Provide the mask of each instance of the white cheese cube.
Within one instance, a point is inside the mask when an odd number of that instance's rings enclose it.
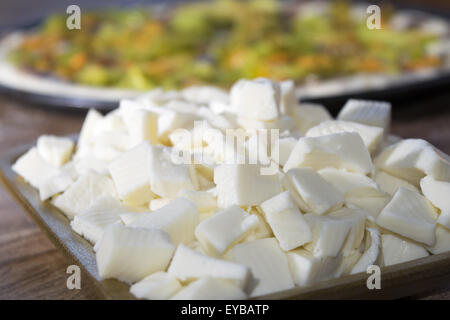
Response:
[[[89,154],[83,157],[79,156],[74,158],[74,162],[75,170],[79,176],[88,174],[89,172],[93,171],[99,174],[108,175],[109,173],[108,167],[109,163],[108,161],[97,157],[96,149],[92,152],[95,154],[91,155]]]
[[[205,251],[210,254],[216,256],[220,256],[233,245],[243,239],[251,230],[255,228],[258,222],[258,218],[256,216],[248,214],[238,206],[234,205],[216,213],[199,224],[195,231],[195,235]]]
[[[214,181],[217,185],[218,199],[218,207],[225,208],[234,205],[244,206],[257,205],[277,194],[282,191],[280,183],[276,175],[262,175],[260,165],[221,164],[214,169]]]
[[[183,282],[189,281],[209,276],[213,278],[232,281],[235,284],[240,288],[245,290],[249,282],[251,275],[250,270],[244,265],[232,262],[214,258],[204,255],[185,246],[180,244],[177,249],[168,270],[168,273],[173,275]]]
[[[200,120],[200,118],[196,115],[185,113],[178,112],[171,110],[167,109],[159,115],[158,120],[158,138],[160,142],[166,143],[169,141],[168,138],[171,132],[172,132],[176,129],[181,128],[189,128],[193,126],[195,120]]]
[[[37,149],[41,157],[46,161],[55,166],[60,167],[64,164],[70,160],[74,147],[74,142],[68,138],[58,137],[50,135],[43,135],[38,138],[37,143]]]
[[[130,227],[151,228],[155,228],[163,230],[169,234],[171,239],[172,243],[176,244],[183,243],[187,244],[194,240],[194,231],[199,221],[198,211],[195,205],[191,202],[183,198],[179,198],[172,201],[165,206],[153,212],[144,214],[129,224]]]
[[[28,151],[16,160],[12,167],[13,171],[22,177],[26,182],[30,183],[33,187],[38,188],[41,184],[59,173],[59,169],[56,167],[50,164],[41,157],[35,146]]]
[[[337,118],[341,120],[357,122],[367,125],[381,127],[386,131],[390,130],[389,129],[391,118],[391,104],[387,102],[377,101],[364,100],[350,99],[346,103],[340,112]]]
[[[115,278],[125,282],[131,283],[139,281],[151,274],[159,271],[163,271],[167,268],[175,248],[170,241],[168,234],[163,231],[156,229],[145,229],[125,227],[118,224],[113,224],[106,229],[102,237],[98,243],[96,254],[96,258],[99,275],[102,279]]]
[[[96,199],[92,205],[85,211],[74,217],[71,223],[71,226],[73,230],[94,244],[100,239],[106,227],[114,223],[122,221],[119,216],[120,215],[130,210],[116,198],[109,196],[103,196]]]
[[[419,191],[416,186],[413,185],[406,181],[389,174],[381,170],[377,170],[375,174],[374,179],[375,181],[382,190],[388,193],[392,196],[397,192],[398,188],[403,187],[412,191],[419,192]]]
[[[318,171],[319,175],[338,190],[347,197],[353,197],[357,196],[362,197],[372,197],[385,196],[385,193],[379,189],[378,185],[371,179],[364,175],[360,174],[332,168],[325,168]]]
[[[283,180],[284,185],[290,192],[297,204],[303,212],[312,212],[320,215],[338,208],[344,203],[344,195],[340,192],[313,170],[309,168],[293,168],[287,172]]]
[[[289,191],[285,191],[267,200],[260,205],[265,215],[267,221],[280,245],[283,250],[288,251],[296,248],[312,240],[312,234],[309,226],[303,217],[302,213],[298,209],[295,203],[289,195]]]
[[[286,254],[279,248],[278,241],[274,238],[267,238],[244,243],[236,245],[232,251],[233,260],[247,266],[251,270],[254,280],[252,284],[253,289],[250,294],[251,297],[259,296],[279,291],[290,289],[294,287],[294,283],[290,273]]]
[[[149,163],[150,169],[150,186],[153,193],[163,198],[176,198],[179,191],[183,189],[190,190],[198,190],[198,182],[194,166],[190,164],[186,164],[182,163],[178,164],[172,161],[172,149],[170,148],[151,146],[150,153],[150,159]]]
[[[96,132],[96,128],[100,123],[103,118],[103,117],[99,112],[94,109],[90,109],[87,114],[82,126],[79,137],[78,142],[78,146],[81,147],[87,146],[94,142],[95,132]]]
[[[372,265],[376,265],[379,263],[380,257],[381,241],[381,237],[380,233],[377,229],[373,228],[366,228],[366,237],[367,241],[365,246],[367,248],[361,257],[352,269],[351,274],[359,273],[362,272],[366,272],[368,267]]]
[[[357,207],[366,211],[370,215],[369,220],[374,221],[387,204],[391,201],[391,197],[389,195],[383,196],[371,197],[373,196],[366,196],[356,195],[354,196],[349,196],[345,198],[345,203],[347,207]]]
[[[144,142],[121,155],[109,165],[109,171],[116,187],[121,200],[134,205],[141,205],[146,203],[153,198],[153,195],[150,188],[150,157],[151,147],[148,142]]]
[[[257,224],[244,240],[241,242],[246,242],[260,239],[274,237],[271,227],[269,225],[263,217],[263,214],[261,214],[256,210],[252,209],[254,210],[250,210],[250,213],[258,218],[258,220]],[[223,256],[226,256],[229,252]]]
[[[383,259],[384,266],[388,266],[410,261],[428,256],[429,256],[428,252],[422,247],[412,242],[410,242],[390,234],[381,234],[382,251]]]
[[[69,219],[73,219],[76,215],[80,214],[86,210],[101,196],[105,196],[117,197],[117,193],[112,180],[107,176],[92,172],[81,176],[62,194],[53,200],[53,204],[65,214]]]
[[[384,130],[380,127],[370,126],[358,123],[339,120],[328,120],[321,123],[311,128],[307,131],[306,136],[311,137],[316,137],[335,133],[346,132],[354,132],[358,133],[361,137],[365,145],[368,149],[371,154],[373,154],[378,150],[383,139]]]
[[[317,215],[308,213],[303,216],[309,224],[312,232],[313,238],[312,242],[308,243],[305,247],[308,251],[312,252],[315,257],[325,257],[327,256],[336,257],[339,253],[344,244],[346,239],[352,228],[352,222],[348,219],[343,219],[334,217]]]
[[[349,220],[352,226],[350,231],[341,250],[344,256],[344,257],[349,256],[352,252],[360,247],[362,243],[364,236],[367,213],[364,211],[352,208],[348,208],[344,207],[339,210],[331,212],[329,215],[330,217],[334,217],[346,220]]]
[[[335,273],[341,261],[341,256],[333,257],[316,257],[308,251],[304,249],[297,249],[287,253],[289,267],[294,281],[297,286],[309,286],[319,282],[331,279],[335,277]]]
[[[158,300],[167,300],[173,296],[182,289],[180,282],[173,276],[165,272],[160,271],[152,274],[146,277],[140,281],[134,284],[130,288],[130,292],[136,297],[141,299]]]
[[[237,111],[238,116],[245,118],[266,121],[274,120],[280,115],[280,85],[267,79],[259,78],[260,79],[248,80],[240,80],[231,87],[230,96],[231,104]]]
[[[437,213],[428,200],[418,193],[401,187],[394,195],[392,199],[381,212],[376,219],[377,224],[386,229],[399,234],[403,236],[430,246],[434,244],[435,240],[435,230]]]
[[[61,171],[61,172],[55,175],[48,178],[40,183],[39,187],[40,201],[44,201],[57,194],[65,191],[74,183],[74,179],[72,177],[69,173],[65,171]]]
[[[399,178],[406,180],[416,186],[418,186],[421,179],[427,174],[437,180],[444,181],[450,181],[450,158],[424,140],[420,139],[406,139],[385,149],[377,158],[375,162],[377,167]]]
[[[92,151],[96,157],[107,160],[112,160],[114,155],[113,151],[116,151],[115,155],[129,149],[130,143],[130,138],[128,133],[119,131],[110,131],[106,132],[103,132],[98,135],[96,135],[94,141],[91,143],[92,147]]]
[[[293,109],[292,118],[293,116],[295,126],[297,129],[303,136],[311,128],[315,126],[324,121],[332,120],[332,117],[327,109],[323,106],[319,104],[307,103],[300,103],[298,107]]]
[[[363,174],[367,174],[371,172],[373,167],[370,155],[359,134],[352,132],[345,132],[317,137],[304,137],[299,139],[283,169],[286,172],[295,167],[310,167],[317,170],[327,167],[342,169]]]
[[[434,245],[426,247],[428,251],[429,251],[434,254],[437,254],[445,252],[450,251],[450,229],[444,227],[438,224],[436,228],[436,240]]]
[[[450,228],[450,182],[438,181],[429,176],[425,176],[420,182],[421,190],[425,197],[436,207],[440,210],[440,214],[437,222],[446,228]]]
[[[176,295],[171,298],[171,300],[242,300],[247,298],[247,294],[238,287],[230,282],[225,280],[216,279],[211,277],[203,277],[191,283],[187,286],[180,290]]]
[[[299,104],[298,101],[295,91],[295,82],[291,80],[286,80],[279,83],[280,87],[280,93],[281,97],[280,106],[280,110],[282,114],[292,115]]]
[[[145,110],[136,110],[125,115],[124,117],[124,121],[126,125],[129,136],[129,147],[131,148],[140,144],[145,141],[149,141],[150,143],[154,145],[158,144],[158,115],[153,112]]]
[[[214,211],[217,207],[217,202],[215,197],[211,193],[204,191],[186,190],[182,189],[178,194],[178,197],[184,198],[190,201],[196,205],[199,213],[208,213]]]

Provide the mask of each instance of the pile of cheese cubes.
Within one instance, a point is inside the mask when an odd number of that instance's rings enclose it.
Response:
[[[450,250],[450,157],[422,139],[401,139],[389,134],[391,106],[385,102],[349,100],[335,119],[320,105],[297,103],[293,81],[275,82],[267,79],[239,80],[229,92],[211,87],[193,87],[178,91],[154,90],[134,100],[121,100],[120,107],[106,115],[90,109],[84,123],[76,147],[70,139],[51,136],[41,136],[34,147],[18,159],[12,168],[38,190],[42,201],[49,201],[70,219],[73,230],[92,243],[96,254],[99,274],[102,278],[115,278],[131,284],[131,293],[141,299],[241,299],[260,296],[300,286],[309,286],[324,280],[365,271],[371,265],[388,266]],[[223,152],[245,152],[254,141],[260,146],[258,153],[277,169],[271,174],[261,174],[267,163],[232,163]],[[192,155],[201,152],[209,161],[177,163],[172,159],[174,149]],[[279,130],[279,139],[265,144],[252,136],[257,130]],[[227,144],[226,136],[234,130],[242,130],[249,135],[234,149]],[[195,141],[188,141],[178,132],[181,127],[191,133]],[[202,132],[206,128],[214,133],[214,139]]]

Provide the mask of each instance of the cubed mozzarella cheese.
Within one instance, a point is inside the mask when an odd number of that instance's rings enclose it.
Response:
[[[259,296],[279,291],[290,289],[294,287],[294,283],[290,273],[286,253],[282,251],[279,246],[278,241],[274,238],[267,238],[244,243],[236,245],[232,251],[232,258],[237,262],[247,266],[251,270],[254,280],[251,285],[252,289],[250,296],[252,297]]]
[[[411,239],[430,246],[434,244],[435,240],[435,230],[437,213],[428,200],[418,193],[401,187],[394,195],[392,199],[381,212],[376,219],[377,224],[386,229]]]
[[[199,224],[194,232],[197,239],[208,254],[216,256],[220,256],[234,244],[245,238],[246,235],[257,226],[258,221],[258,217],[247,213],[238,206],[234,205],[216,213]]]
[[[253,80],[240,80],[231,88],[230,97],[231,103],[236,110],[239,117],[265,121],[275,120],[280,115],[280,103],[281,97],[279,84],[266,79],[260,78]]]
[[[351,274],[359,273],[362,272],[366,272],[368,267],[372,265],[377,265],[380,259],[381,237],[380,233],[377,229],[373,228],[366,228],[366,237],[367,241],[365,243],[366,250],[358,261],[352,269]]]
[[[205,191],[187,190],[182,189],[178,194],[178,197],[184,198],[190,201],[196,205],[199,213],[209,213],[214,211],[217,207],[217,202],[215,197],[210,193]]]
[[[190,281],[209,276],[213,278],[231,281],[240,288],[246,290],[248,284],[251,276],[250,270],[245,265],[206,256],[185,246],[180,244],[177,249],[168,270],[168,273],[173,275],[183,282]]]
[[[450,158],[424,140],[420,139],[405,139],[387,148],[379,155],[375,161],[375,165],[385,171],[397,177],[405,180],[416,186],[419,186],[420,181],[424,176],[428,175],[437,180],[444,181],[450,181]]]
[[[398,188],[403,187],[412,191],[419,192],[419,191],[416,186],[413,185],[405,180],[403,180],[387,173],[381,170],[377,170],[375,174],[374,179],[375,181],[382,190],[388,193],[392,196],[395,194],[398,189]]]
[[[338,120],[342,120],[356,122],[364,124],[371,126],[375,126],[383,128],[386,132],[390,130],[389,129],[391,118],[391,104],[387,102],[379,101],[361,100],[353,99],[349,99],[346,103],[340,112],[338,116]]]
[[[344,244],[346,239],[352,228],[352,222],[348,219],[336,218],[338,217],[322,216],[308,213],[308,214],[303,215],[310,226],[312,232],[313,238],[312,242],[306,244],[305,248],[317,257],[328,257],[326,256],[337,257]]]
[[[225,280],[217,279],[210,277],[203,277],[191,283],[185,287],[180,290],[176,295],[171,298],[173,300],[242,300],[247,298],[247,295],[242,289],[230,282]]]
[[[367,174],[371,172],[373,167],[370,155],[359,134],[352,132],[339,133],[317,137],[304,137],[299,139],[287,161],[283,169],[286,172],[295,167],[310,167],[317,170],[327,167],[342,169],[363,174]]]
[[[223,164],[218,166],[214,170],[214,181],[217,185],[218,199],[218,207],[225,208],[235,204],[241,206],[258,205],[269,198],[281,192],[281,186],[277,175],[262,175],[260,170],[262,167],[258,165],[232,164]]]
[[[121,200],[134,205],[141,205],[146,203],[153,198],[153,195],[150,188],[150,159],[151,147],[148,142],[144,142],[121,155],[109,165],[109,171],[116,187]]]
[[[182,286],[178,280],[173,276],[165,272],[160,271],[152,274],[146,277],[140,281],[134,284],[130,288],[130,292],[136,297],[141,299],[158,300],[164,300],[169,299],[176,294],[182,289]]]
[[[317,257],[305,249],[299,249],[288,252],[287,254],[289,266],[293,279],[296,285],[301,287],[313,285],[313,284],[333,278],[342,258],[339,254],[337,257]]]
[[[421,246],[412,242],[403,239],[390,234],[382,234],[381,237],[382,248],[383,262],[385,266],[388,266],[410,261],[428,256],[428,252]]]
[[[119,215],[131,211],[117,199],[110,196],[101,196],[94,201],[92,205],[83,212],[73,218],[71,225],[73,230],[94,244],[100,239],[106,227],[121,220]]]
[[[331,185],[316,172],[309,168],[293,168],[287,172],[283,179],[284,187],[289,190],[293,198],[302,211],[315,213],[320,215],[338,208],[344,203],[344,195]]]
[[[440,210],[440,214],[437,222],[447,228],[450,228],[450,182],[438,181],[429,176],[425,176],[420,182],[422,192],[427,199],[436,207]]]
[[[168,234],[163,231],[156,229],[146,229],[125,227],[119,224],[113,224],[106,228],[97,246],[96,257],[99,275],[102,279],[115,278],[125,282],[131,283],[139,281],[153,273],[160,271],[164,271],[167,267],[173,254],[175,248],[171,242]]]
[[[78,142],[78,146],[80,147],[89,146],[94,140],[94,139],[96,128],[100,123],[103,118],[103,117],[98,111],[94,109],[90,109],[87,114],[82,126],[79,137]]]
[[[35,146],[28,151],[16,160],[12,167],[13,171],[19,175],[26,181],[36,188],[39,188],[42,183],[46,181],[50,178],[57,175],[60,171],[58,168],[52,165],[43,159]]]
[[[267,200],[260,205],[265,215],[265,217],[281,247],[283,250],[288,251],[296,248],[312,240],[312,234],[309,226],[289,194],[289,191],[285,191]]]
[[[179,198],[172,201],[164,207],[152,212],[144,214],[129,224],[130,227],[149,228],[155,228],[163,230],[169,234],[171,239],[172,243],[176,244],[183,243],[187,244],[194,240],[194,231],[199,221],[198,211],[195,205],[191,202],[183,198]]]
[[[74,183],[74,179],[73,179],[71,174],[65,170],[61,170],[61,172],[55,175],[48,178],[40,183],[39,188],[39,192],[41,201],[44,201],[55,195],[65,191]]]
[[[328,120],[330,121],[325,121],[311,128],[307,131],[306,136],[311,137],[316,137],[335,133],[346,132],[354,132],[358,133],[361,137],[365,145],[368,149],[371,154],[374,154],[378,149],[383,139],[383,129],[379,127],[365,125],[360,123],[338,120]]]
[[[293,116],[295,126],[300,133],[304,135],[311,128],[315,126],[324,121],[332,120],[332,117],[328,111],[325,107],[319,104],[307,103],[300,103],[298,107],[293,109],[292,118]]]
[[[131,148],[140,144],[145,141],[149,141],[151,144],[155,145],[159,143],[158,136],[158,114],[147,110],[135,110],[135,111],[128,113],[124,117],[124,121],[126,125],[129,136],[129,147]]]
[[[349,196],[345,198],[345,203],[347,207],[356,207],[364,210],[370,215],[369,220],[374,221],[387,204],[390,202],[391,198],[388,194],[384,196],[379,196],[375,197],[369,196]]]
[[[74,147],[74,143],[71,139],[62,137],[58,137],[50,135],[43,135],[38,138],[37,143],[37,149],[41,157],[46,161],[51,164],[55,166],[60,167],[64,164],[70,160]]]
[[[81,176],[62,194],[53,200],[53,204],[65,214],[69,219],[73,219],[76,215],[80,214],[86,210],[101,196],[106,196],[117,197],[117,193],[112,180],[107,176],[92,172]]]

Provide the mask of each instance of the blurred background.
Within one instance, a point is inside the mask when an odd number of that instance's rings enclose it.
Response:
[[[223,42],[224,32],[230,25],[230,19],[224,13],[208,15],[201,8],[186,9],[178,15],[175,30],[168,34],[157,21],[144,19],[138,12],[130,20],[119,14],[111,16],[113,23],[102,25],[103,33],[98,33],[99,23],[95,15],[83,20],[83,14],[91,10],[114,7],[128,8],[159,4],[184,4],[192,1],[46,0],[0,0],[0,35],[4,37],[17,30],[27,30],[45,21],[47,30],[18,49],[8,61],[18,68],[45,78],[50,77],[66,83],[100,87],[104,89],[146,90],[160,86],[177,89],[190,84],[211,84],[227,87],[237,78],[264,76],[277,79],[294,78],[300,87],[308,85],[302,96],[303,100],[321,103],[335,113],[349,97],[391,101],[393,105],[392,133],[407,138],[423,138],[450,155],[450,77],[447,68],[450,55],[450,45],[440,38],[448,40],[449,32],[439,23],[428,24],[429,33],[420,28],[422,18],[409,20],[395,15],[402,9],[414,10],[415,14],[430,13],[446,24],[450,21],[450,0],[369,1],[382,7],[382,19],[396,18],[396,28],[385,28],[379,33],[367,30],[362,20],[355,24],[345,19],[348,8],[356,6],[367,7],[368,3],[359,1],[327,1],[338,10],[333,19],[314,19],[295,20],[296,7],[304,1],[291,1],[283,10],[283,17],[290,17],[281,24],[271,18],[275,1],[253,1],[252,8],[246,3],[234,12],[233,19],[240,19],[240,26],[227,43]],[[0,187],[0,298],[93,299],[99,297],[93,284],[82,283],[83,290],[63,290],[66,277],[67,261],[12,199]],[[111,101],[82,99],[72,96],[67,99],[56,99],[52,96],[12,89],[0,84],[0,155],[14,146],[34,141],[40,134],[64,135],[79,132],[87,107],[114,107]],[[403,79],[391,86],[344,93],[343,82],[334,82],[324,89],[334,88],[334,93],[326,94],[317,88],[321,81],[332,81],[343,76],[357,76],[362,73],[380,74]],[[64,21],[59,18],[44,20],[52,14],[60,14],[67,18],[66,7],[73,4],[80,6],[82,13],[82,30],[67,43]],[[412,298],[431,298],[450,299],[450,283],[442,283],[441,288],[424,292]],[[358,77],[347,83],[353,88],[365,83],[365,78]],[[428,47],[434,42],[438,44],[430,54]],[[151,19],[160,19],[158,10]],[[142,29],[148,37],[139,38]],[[425,78],[416,78],[416,74],[425,74]],[[134,25],[139,31],[126,29]],[[428,69],[438,70],[429,74]],[[294,22],[286,27],[286,21]],[[316,95],[307,97],[312,91]],[[58,94],[56,85],[53,93]],[[292,33],[285,33],[287,27]]]

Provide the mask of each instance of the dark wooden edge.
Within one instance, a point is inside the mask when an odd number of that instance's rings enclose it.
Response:
[[[381,290],[368,290],[366,282],[370,274],[360,273],[318,283],[311,287],[302,288],[298,287],[293,289],[254,298],[260,300],[289,299],[293,300],[306,299],[393,299],[408,296],[429,290],[450,283],[450,252],[447,252],[396,265],[381,268]],[[135,299],[129,292],[129,285],[117,280],[101,280],[97,272],[95,262],[95,255],[92,249],[92,245],[72,230],[66,217],[56,208],[40,201],[37,190],[26,183],[12,171],[11,167],[17,158],[34,145],[28,144],[13,148],[4,154],[0,156],[0,182],[32,219],[44,232],[56,247],[60,250],[72,261],[78,264],[94,283],[104,298],[109,299]]]

